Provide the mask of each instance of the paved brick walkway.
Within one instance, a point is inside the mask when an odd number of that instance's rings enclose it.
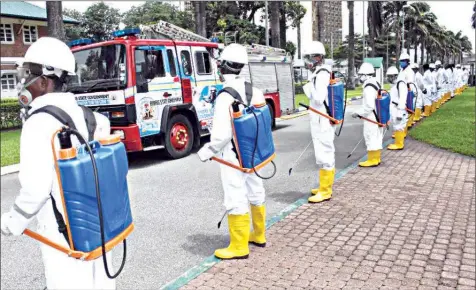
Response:
[[[475,289],[475,159],[447,152],[416,141],[407,140],[405,151],[383,151],[383,164],[376,168],[355,168],[334,184],[334,199],[326,203],[314,205],[305,204],[268,230],[268,243],[266,248],[251,247],[250,259],[245,260],[221,261],[181,289],[369,289]]]

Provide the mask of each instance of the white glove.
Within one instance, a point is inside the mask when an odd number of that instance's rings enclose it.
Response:
[[[6,213],[2,215],[1,220],[1,234],[7,236],[13,235],[12,234],[9,229],[7,225],[8,220],[10,219],[10,214],[8,213]]]
[[[210,160],[215,154],[209,149],[208,144],[207,144],[203,147],[197,152],[198,156],[202,162],[206,162]]]
[[[313,84],[310,82],[309,82],[303,86],[303,90],[306,96],[310,99],[312,99]]]

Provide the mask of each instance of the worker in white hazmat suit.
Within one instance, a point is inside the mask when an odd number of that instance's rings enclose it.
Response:
[[[392,67],[389,67],[386,74],[387,76],[387,80],[392,86],[393,87],[396,85],[399,72],[397,68],[394,66],[390,66]],[[390,94],[391,98],[390,112],[391,120],[391,125],[393,119],[397,112],[397,108],[398,107],[393,104],[398,104],[398,94],[393,94],[395,95]],[[392,137],[392,138],[396,138],[393,132]]]
[[[375,104],[381,86],[375,77],[375,68],[369,63],[363,63],[358,72],[360,80],[363,84],[363,93],[362,108],[357,112],[352,114],[353,118],[363,117],[376,122],[377,120],[375,116],[376,109]],[[368,154],[368,160],[359,163],[359,167],[373,167],[378,166],[381,162],[381,155],[383,136],[383,128],[374,123],[363,119],[363,132]]]
[[[21,104],[28,110],[29,117],[24,123],[21,134],[20,151],[20,165],[19,178],[21,189],[10,211],[2,215],[1,222],[1,233],[7,235],[21,235],[36,215],[38,223],[37,230],[39,234],[57,244],[69,249],[69,244],[59,229],[53,206],[54,202],[59,212],[64,217],[64,210],[57,177],[55,170],[51,141],[54,133],[64,125],[54,117],[45,113],[39,113],[32,115],[35,111],[49,105],[53,105],[60,108],[70,116],[79,132],[85,137],[89,134],[82,108],[77,105],[74,95],[70,93],[64,92],[65,84],[69,75],[75,75],[75,59],[68,46],[58,39],[43,36],[30,46],[25,55],[22,67],[18,68],[18,78],[21,85],[19,95]],[[115,289],[115,280],[107,277],[102,259],[84,261],[70,257],[62,252],[44,244],[40,244],[46,279],[47,289]],[[93,113],[97,124],[94,133],[95,139],[108,136],[110,132],[109,120],[101,114]],[[72,137],[73,146],[80,144],[76,137]],[[59,140],[55,138],[55,148],[59,150]],[[111,251],[106,256],[111,264]]]
[[[459,64],[456,65],[455,82],[455,93],[456,95],[460,95],[462,91],[463,83],[463,72],[461,69],[461,65]]]
[[[454,97],[454,69],[452,64],[450,64],[446,66],[446,71],[448,87],[447,88],[447,96],[444,100],[443,103],[447,102],[450,98]]]
[[[220,163],[221,176],[224,193],[224,203],[227,213],[230,237],[230,245],[226,248],[215,250],[215,257],[222,259],[240,259],[247,258],[249,254],[248,242],[261,247],[266,246],[265,229],[265,191],[262,180],[253,173],[245,173]],[[239,161],[232,142],[233,134],[231,114],[232,114],[232,105],[235,101],[234,97],[227,92],[221,92],[216,100],[214,110],[213,125],[210,142],[204,145],[198,152],[199,159],[204,162],[216,156],[239,167]],[[239,93],[243,101],[246,102],[245,91],[245,79],[239,76],[242,68],[248,64],[248,55],[245,47],[238,44],[231,44],[224,49],[221,55],[219,68],[224,88],[229,87]],[[259,89],[253,88],[251,101],[252,105],[267,104],[263,94]],[[250,233],[250,225],[249,204],[251,204],[251,211],[253,227],[253,232]]]
[[[426,93],[423,93],[423,106],[424,104],[423,116],[426,117],[430,116],[431,113],[432,95],[435,90],[434,86],[434,82],[430,67],[431,67],[431,65],[425,64],[423,67],[424,72],[423,79],[423,84],[426,90]]]
[[[314,148],[316,163],[320,169],[319,172],[319,187],[311,190],[312,195],[309,199],[309,203],[318,203],[332,198],[332,186],[334,182],[335,170],[335,148],[334,144],[335,130],[335,125],[331,124],[330,120],[318,114],[311,112],[309,115],[311,132]],[[323,43],[314,40],[306,49],[303,56],[305,63],[310,71],[309,76],[310,82],[303,87],[304,92],[310,100],[310,106],[315,109],[321,112],[326,112],[325,103],[329,104],[328,95],[328,90],[332,69],[329,65],[324,64],[325,49]]]
[[[396,94],[398,97],[398,102],[393,106],[396,106],[396,110],[393,117],[392,116],[393,129],[395,133],[395,144],[390,144],[387,148],[390,150],[402,150],[404,147],[404,139],[406,135],[407,123],[408,117],[408,113],[406,110],[406,103],[408,91],[407,85],[413,83],[414,79],[414,73],[410,66],[410,56],[405,52],[400,55],[400,64],[401,70],[397,78],[397,82],[396,86],[392,88],[390,92],[391,96]],[[396,96],[391,99],[397,99]]]
[[[432,95],[433,96],[432,100],[431,113],[434,113],[436,110],[436,108],[438,101],[440,93],[438,87],[438,68],[436,65],[436,64],[438,61],[434,64],[433,65],[433,69],[430,65],[431,73],[433,78],[434,84],[434,91]]]
[[[415,123],[421,120],[422,111],[424,100],[423,101],[423,96],[427,94],[427,91],[424,85],[423,78],[422,74],[419,71],[419,66],[417,63],[413,63],[411,67],[415,74],[415,82],[417,89],[417,96],[416,103],[415,116],[413,122]]]
[[[436,61],[435,66],[436,64],[437,70],[437,74],[436,79],[438,95],[435,108],[438,109],[440,105],[442,100],[445,96],[447,92],[447,77],[446,72],[442,65],[441,61]]]
[[[465,67],[463,67],[463,84],[465,88],[468,86],[469,76],[469,72],[467,68]]]

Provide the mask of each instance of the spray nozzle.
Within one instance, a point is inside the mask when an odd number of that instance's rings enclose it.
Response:
[[[58,136],[60,144],[60,148],[63,149],[67,149],[72,148],[71,135],[72,134],[71,130],[65,127],[58,133]]]

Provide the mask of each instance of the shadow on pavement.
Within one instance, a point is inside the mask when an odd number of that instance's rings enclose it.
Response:
[[[225,235],[212,235],[200,234],[191,235],[187,236],[187,242],[181,246],[183,249],[192,254],[202,256],[209,256],[213,254],[216,249],[226,247],[228,246],[229,237]],[[222,224],[222,227],[227,225],[226,224]]]
[[[306,197],[310,196],[310,193],[306,193],[294,191],[286,191],[288,192],[280,193],[274,193],[266,196],[266,199],[269,199],[275,202],[287,204],[291,204],[300,199]]]

